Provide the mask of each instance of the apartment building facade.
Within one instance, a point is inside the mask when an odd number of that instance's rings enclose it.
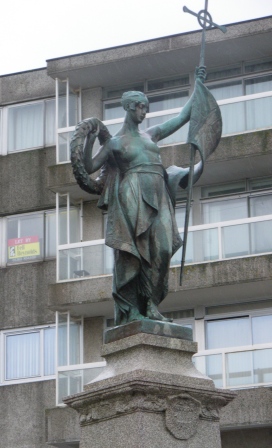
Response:
[[[162,122],[178,113],[192,93],[194,84],[194,71],[199,59],[201,32],[196,31],[98,51],[48,60],[46,68],[0,77],[0,117],[1,123],[0,172],[0,445],[9,448],[79,447],[80,430],[77,413],[63,405],[62,397],[82,391],[86,383],[97,376],[106,364],[100,355],[104,329],[113,325],[113,300],[111,296],[112,251],[103,244],[107,215],[97,208],[98,197],[81,191],[74,179],[69,158],[69,142],[76,123],[82,119],[93,116],[103,120],[113,135],[125,116],[120,104],[121,93],[128,90],[145,91],[151,105],[144,126]],[[217,29],[207,31],[207,86],[218,101],[223,119],[223,136],[217,149],[207,162],[202,176],[194,187],[183,286],[179,286],[180,252],[172,258],[169,295],[161,305],[161,311],[178,323],[191,327],[199,349],[193,360],[198,369],[212,378],[217,387],[237,390],[237,397],[221,413],[222,447],[271,447],[272,437],[272,138],[272,16],[261,19],[228,25],[228,32],[224,35]],[[188,125],[160,143],[164,166],[189,166],[189,147],[186,143]],[[178,227],[183,233],[186,193],[181,191],[176,209]]]

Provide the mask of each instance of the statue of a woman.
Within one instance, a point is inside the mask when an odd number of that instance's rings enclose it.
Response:
[[[148,99],[143,93],[134,91],[123,93],[122,104],[126,112],[123,126],[114,136],[110,135],[106,128],[98,119],[92,118],[79,123],[71,143],[72,161],[75,175],[81,187],[88,191],[100,193],[99,207],[108,211],[108,217],[105,243],[114,249],[113,296],[115,303],[115,324],[119,325],[141,319],[167,320],[158,312],[158,306],[168,293],[168,279],[171,256],[183,245],[179,235],[174,214],[174,187],[175,181],[170,168],[169,175],[162,164],[158,142],[172,134],[190,120],[192,99],[184,106],[179,115],[159,125],[140,131],[139,126],[145,118],[148,108]],[[188,178],[188,170],[180,168],[178,179],[179,185],[186,189]],[[92,157],[92,146],[97,135],[102,145],[98,152]],[[101,176],[93,182],[88,175],[101,168]],[[195,181],[202,173],[202,161],[195,168]],[[205,70],[201,67],[197,72],[197,78],[201,80],[205,77]],[[86,137],[82,154],[83,137]]]

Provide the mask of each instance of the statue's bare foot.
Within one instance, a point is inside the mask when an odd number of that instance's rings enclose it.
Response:
[[[156,305],[154,305],[154,303],[150,301],[148,301],[147,306],[147,310],[146,315],[149,319],[162,321],[165,322],[172,322],[173,320],[174,319],[167,318],[162,315],[158,310]]]

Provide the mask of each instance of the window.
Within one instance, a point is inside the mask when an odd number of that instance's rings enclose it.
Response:
[[[272,220],[261,220],[258,222],[248,222],[247,218],[261,217],[263,216],[272,215],[272,191],[270,190],[272,182],[270,177],[265,179],[259,179],[222,186],[214,187],[205,187],[202,191],[203,195],[214,198],[210,200],[202,203],[203,224],[207,224],[238,220],[237,225],[226,225],[222,230],[222,249],[224,258],[229,258],[237,256],[245,256],[251,254],[267,253],[272,251]],[[227,193],[226,197],[218,198],[219,194],[223,196],[224,192]],[[211,246],[211,242],[207,240],[207,245]],[[249,190],[254,187],[254,192]],[[212,244],[218,244],[216,241]],[[232,192],[236,193],[231,196]]]
[[[206,85],[219,103],[223,120],[223,135],[231,134],[271,127],[272,101],[271,93],[272,89],[272,60],[259,61],[238,64],[230,67],[214,69],[208,72],[207,76]],[[113,136],[120,127],[120,119],[124,117],[124,112],[120,102],[122,92],[130,90],[140,90],[147,94],[150,105],[144,127],[152,126],[163,122],[177,114],[174,110],[183,107],[189,97],[189,91],[193,86],[188,75],[178,77],[152,80],[148,80],[137,86],[126,86],[126,88],[106,89],[104,93],[104,120],[115,120],[115,122],[107,124]],[[185,142],[187,138],[188,126],[186,126],[160,143],[167,144]],[[160,114],[163,110],[167,114]]]
[[[3,132],[0,136],[2,144],[2,154],[8,153],[47,146],[51,146],[56,144],[56,103],[55,99],[50,99],[9,106],[2,109],[0,113],[0,120],[3,121],[2,115],[4,114],[4,123],[8,123],[6,127],[4,124]],[[69,109],[70,115],[70,123],[75,126],[77,119],[77,95],[70,95]],[[59,123],[62,124],[66,115],[66,105],[65,98],[59,98],[58,117]]]
[[[33,261],[37,261],[56,256],[56,214],[55,210],[14,216],[6,218],[7,226],[7,263],[12,264]],[[79,213],[77,207],[70,209],[70,233],[72,242],[78,241],[79,217]],[[60,221],[61,235],[65,235],[66,231],[67,219],[66,220],[67,212],[63,208],[60,213]]]
[[[102,362],[87,364],[83,364],[83,317],[71,317],[70,312],[64,313],[57,312],[56,315],[57,341],[57,371],[56,394],[56,399],[57,405],[62,404],[62,399],[63,397],[83,391],[83,386],[96,377],[102,370],[105,366],[106,362]]]
[[[176,112],[172,112],[173,109],[179,109],[183,107],[189,98],[189,75],[167,79],[150,80],[144,84],[137,86],[139,88],[136,89],[132,86],[128,86],[124,89],[109,90],[105,90],[105,95],[107,99],[104,105],[104,120],[113,120],[123,118],[125,113],[120,103],[120,99],[124,91],[131,90],[139,90],[147,94],[149,101],[149,113],[143,126],[142,127],[144,128],[156,125],[164,122],[177,114]],[[170,136],[159,143],[164,144],[169,144],[176,143],[180,141],[186,141],[188,131],[188,127],[186,124],[184,127],[171,136]],[[116,133],[120,127],[120,123],[116,123],[107,125],[112,134]],[[160,115],[160,111],[169,111],[169,114]],[[114,93],[117,99],[112,100]]]
[[[220,106],[223,123],[223,135],[237,133],[246,131],[271,127],[272,97],[271,99],[272,83],[272,74],[267,74],[254,77],[241,77],[234,80],[230,80],[226,82],[219,82],[215,84],[208,84],[208,88],[212,93],[217,101],[246,96],[251,95],[257,95],[253,98],[248,100],[244,99],[238,102],[229,102]],[[223,78],[224,74],[228,77],[236,71],[238,76],[238,66],[233,70],[220,70],[216,72],[212,72],[208,77],[208,81],[213,80],[219,80]],[[272,60],[263,64],[259,63],[259,68],[267,69],[272,66]],[[258,71],[257,66],[251,65],[251,70],[247,70],[250,66],[245,66],[245,73]]]
[[[1,383],[5,384],[16,381],[16,382],[31,379],[46,379],[55,374],[55,326],[48,326],[42,327],[30,328],[22,330],[2,331],[0,335],[3,339],[3,353],[1,353],[1,363],[2,368],[1,377]]]

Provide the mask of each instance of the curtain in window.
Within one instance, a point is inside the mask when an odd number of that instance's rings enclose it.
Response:
[[[244,317],[242,318],[224,319],[220,320],[208,321],[206,323],[206,349],[211,349],[231,347],[250,345],[251,343],[251,337],[250,326],[248,317]]]
[[[267,315],[263,316],[260,316],[252,317],[252,328],[253,340],[253,344],[257,344],[270,343],[272,342],[272,315]],[[271,366],[272,368],[272,364],[271,362]]]
[[[45,102],[45,143],[47,146],[54,145],[56,141],[56,111],[55,100],[49,100]]]
[[[272,105],[272,96],[267,98],[262,98],[245,102],[246,106],[247,130],[258,129],[267,127],[271,127]],[[260,77],[247,80],[245,82],[246,95],[254,94],[268,91],[272,91],[272,75],[267,75],[269,76]]]
[[[222,131],[223,135],[244,131],[245,129],[245,124],[244,103],[235,103],[231,104],[220,106],[221,113],[222,115],[223,129]],[[224,83],[218,85],[210,86],[209,89],[217,101],[225,99],[238,97],[243,95],[243,91],[242,80],[237,82]]]
[[[70,365],[77,364],[81,363],[80,362],[80,323],[78,322],[72,322],[71,320],[70,325],[70,348],[69,346],[70,354]]]
[[[12,107],[8,108],[8,151],[14,151],[31,148],[43,146],[44,142],[44,137],[43,133],[44,129],[43,114],[43,109],[44,105],[41,101],[40,103],[30,104],[22,106]]]
[[[68,364],[67,353],[67,315],[65,314],[63,315],[59,314],[58,333],[58,366],[63,366]]]
[[[52,257],[56,256],[56,215],[55,211],[53,212],[46,212],[45,215],[45,256],[48,257]]]
[[[38,331],[30,333],[6,336],[6,380],[8,380],[39,376],[40,374],[40,335]]]
[[[251,250],[253,254],[271,252],[272,250],[272,221],[265,221],[263,222],[252,223],[250,226],[251,238]],[[272,195],[264,195],[262,196],[257,196],[250,198],[250,213],[252,217],[259,216],[264,216],[272,213]]]
[[[43,330],[44,332],[44,374],[45,376],[50,375],[54,375],[55,373],[55,328],[47,328]]]
[[[149,98],[149,113],[155,112],[177,108],[180,108],[184,106],[188,99],[189,95],[187,91],[183,91],[185,92],[170,93],[158,95]],[[160,141],[161,145],[178,143],[179,142],[185,142],[187,139],[188,129],[188,124],[187,124],[173,134],[166,138]],[[161,124],[170,119],[176,116],[178,114],[162,115],[164,116],[155,117],[147,119],[146,127],[149,127]]]

